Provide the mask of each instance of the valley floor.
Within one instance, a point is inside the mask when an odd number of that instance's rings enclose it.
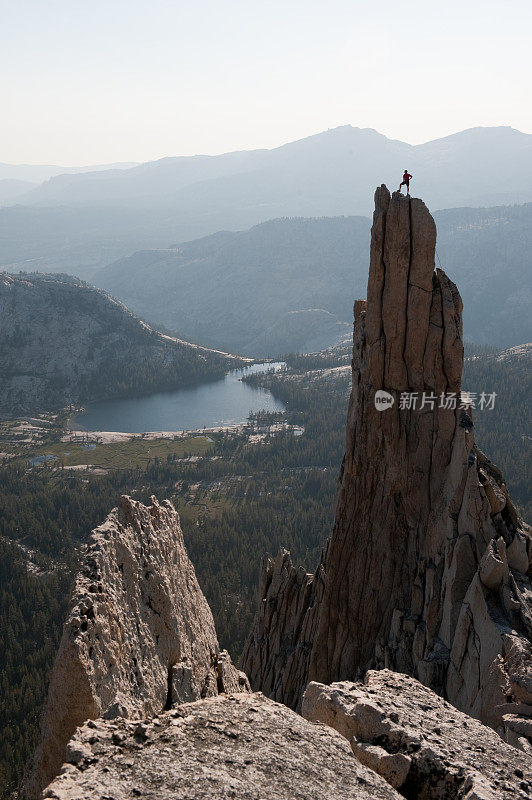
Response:
[[[66,432],[66,415],[49,415],[0,425],[0,487],[0,580],[2,591],[0,626],[2,718],[0,722],[0,796],[7,798],[19,782],[24,761],[35,744],[38,721],[66,607],[70,581],[81,548],[91,529],[102,521],[124,492],[144,502],[151,494],[174,501],[181,518],[187,550],[213,613],[221,645],[238,658],[253,617],[260,561],[265,554],[275,555],[281,546],[291,550],[293,561],[312,570],[331,528],[338,472],[344,448],[345,415],[350,384],[349,353],[346,348],[333,353],[288,358],[288,372],[247,377],[250,382],[267,386],[287,407],[283,415],[254,414],[247,426],[176,433],[134,435]],[[475,417],[478,444],[505,472],[513,497],[530,520],[531,501],[526,473],[530,462],[530,440],[526,438],[526,382],[488,354],[479,351],[479,358],[467,361],[464,385],[473,392],[487,388],[499,394],[495,410]],[[53,458],[29,463],[49,454]]]

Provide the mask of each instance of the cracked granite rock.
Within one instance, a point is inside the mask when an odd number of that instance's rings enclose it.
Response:
[[[441,269],[434,269],[436,227],[423,202],[380,187],[375,195],[367,301],[356,301],[351,393],[347,418],[346,442],[334,528],[314,577],[294,568],[287,553],[267,565],[262,582],[260,605],[241,660],[253,688],[299,709],[302,692],[310,679],[324,683],[357,679],[367,668],[386,667],[414,676],[466,712],[495,727],[506,740],[525,748],[532,739],[532,644],[531,531],[518,516],[500,470],[476,447],[472,406],[460,392],[463,361],[462,304],[458,290]],[[392,402],[376,408],[375,398],[383,390]],[[416,394],[416,407],[409,407],[404,395]]]
[[[66,745],[77,727],[87,720],[102,717],[146,718],[177,702],[185,702],[227,691],[245,691],[249,686],[246,677],[233,666],[227,653],[220,650],[210,609],[197,581],[194,569],[187,555],[177,513],[168,500],[160,504],[153,496],[148,507],[125,496],[102,524],[92,532],[72,593],[69,612],[51,677],[48,697],[41,729],[41,739],[25,781],[26,797],[40,797],[40,792],[58,772],[65,759]]]
[[[307,719],[329,725],[350,740],[355,756],[382,776],[404,796],[413,799],[438,800],[525,800],[532,796],[532,758],[503,742],[494,731],[459,711],[413,678],[387,670],[367,672],[364,683],[339,682],[328,686],[311,681],[303,694],[302,714]]]
[[[253,688],[261,691],[269,697],[299,710],[301,692],[307,681],[309,658],[315,634],[323,589],[323,571],[321,566],[313,577],[301,567],[295,568],[287,551],[282,549],[277,558],[264,560],[262,566],[262,576],[258,594],[262,599],[241,658],[242,664],[253,682]]]
[[[399,800],[400,796],[383,778],[358,762],[345,738],[329,727],[308,722],[284,706],[279,705],[261,695],[238,694],[212,698],[181,706],[142,723],[125,720],[90,721],[78,730],[68,747],[67,761],[59,777],[44,791],[44,797],[53,800],[133,800],[138,797],[147,800],[221,800],[316,800],[327,797],[337,800]]]

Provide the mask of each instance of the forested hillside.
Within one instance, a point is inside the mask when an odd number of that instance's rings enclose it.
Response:
[[[149,327],[119,303],[77,279],[59,275],[27,274],[11,275],[0,272],[0,378],[2,382],[0,397],[0,414],[9,415],[32,414],[98,399],[137,395],[221,377],[232,367],[239,363],[236,359],[165,336]]]
[[[353,298],[366,295],[370,220],[364,217],[276,219],[239,233],[222,232],[164,250],[141,251],[111,264],[95,276],[94,281],[144,318],[163,325],[195,341],[253,355],[274,355],[291,350],[303,352],[316,349],[316,337],[322,337],[318,346],[331,345],[341,337],[341,326],[351,328]],[[532,297],[530,281],[530,254],[532,250],[532,203],[521,206],[480,209],[458,208],[434,214],[438,230],[436,267],[441,265],[458,286],[464,302],[464,333],[468,340],[506,348],[532,339],[532,327],[528,310]]]
[[[465,352],[463,387],[475,395],[477,407],[473,412],[476,444],[503,472],[513,500],[519,505],[527,522],[532,525],[532,489],[531,485],[532,465],[532,410],[530,399],[532,392],[532,346],[509,351],[500,354],[493,348],[467,346]],[[494,410],[478,409],[478,400],[482,392],[496,394]]]
[[[323,323],[316,314],[300,315],[287,327],[287,316],[290,312],[323,309],[332,315],[332,323],[342,321],[350,327],[353,297],[365,291],[370,222],[364,217],[318,219],[284,219],[267,222],[241,233],[221,232],[206,238],[178,245],[171,249],[140,252],[109,266],[95,278],[96,283],[133,309],[143,309],[144,316],[179,332],[188,331],[189,338],[235,351],[264,355],[288,351],[298,346],[297,337],[303,332],[303,344],[323,332]],[[275,335],[276,330],[286,335],[282,342]],[[333,344],[335,333],[332,338],[322,344]]]

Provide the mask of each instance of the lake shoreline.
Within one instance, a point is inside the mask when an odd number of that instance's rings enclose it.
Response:
[[[93,442],[103,444],[109,444],[136,439],[150,440],[163,439],[178,439],[193,436],[214,434],[225,432],[240,433],[246,428],[248,424],[233,424],[231,425],[224,425],[208,428],[200,428],[188,430],[160,431],[133,432],[70,430],[61,437],[61,442]]]
[[[264,435],[265,430],[259,430],[247,422],[237,424],[223,425],[207,428],[201,428],[189,430],[171,431],[129,432],[109,431],[69,431],[61,437],[60,442],[111,444],[139,439],[146,441],[152,441],[160,439],[175,440],[197,436],[208,436],[223,433],[240,434],[247,433],[253,436]],[[297,436],[304,432],[304,427],[284,422],[276,422],[267,426],[268,432],[273,434],[283,430],[292,430]]]
[[[199,384],[194,387],[184,387],[172,391],[158,392],[139,398],[123,398],[87,404],[83,409],[73,409],[66,422],[65,441],[85,441],[92,440],[112,442],[126,441],[134,436],[146,438],[170,438],[208,431],[215,433],[225,430],[235,432],[241,430],[251,414],[263,411],[276,413],[285,411],[285,404],[267,389],[249,384],[244,380],[248,375],[284,368],[284,362],[261,362],[231,370],[220,380]]]

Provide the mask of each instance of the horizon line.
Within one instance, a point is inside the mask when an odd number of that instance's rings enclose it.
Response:
[[[270,147],[241,148],[212,153],[193,153],[173,155],[166,155],[143,160],[127,159],[113,160],[95,163],[80,164],[34,163],[28,161],[13,163],[5,161],[0,161],[0,166],[15,168],[51,168],[69,170],[84,170],[91,171],[97,168],[124,170],[130,169],[150,163],[154,163],[168,159],[209,158],[214,158],[238,153],[269,152],[346,128],[363,132],[371,132],[391,142],[396,142],[416,148],[476,130],[511,130],[524,136],[532,136],[532,134],[509,125],[477,125],[455,131],[451,133],[415,144],[399,139],[388,136],[375,128],[357,126],[350,123],[346,123],[315,132],[299,138],[284,141],[280,144]]]

